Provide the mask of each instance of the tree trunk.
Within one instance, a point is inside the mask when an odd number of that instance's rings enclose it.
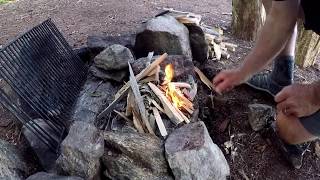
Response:
[[[238,38],[246,40],[255,40],[260,29],[264,23],[266,15],[264,8],[261,1],[259,0],[232,0],[232,7],[233,5],[232,14],[232,30],[234,35]]]
[[[305,68],[314,65],[318,56],[320,53],[320,38],[317,34],[310,30],[305,30],[303,26],[303,23],[299,22],[298,25],[298,36],[296,48],[296,63],[300,66]]]

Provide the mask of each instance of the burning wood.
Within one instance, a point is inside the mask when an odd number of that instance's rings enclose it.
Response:
[[[127,105],[125,109],[120,111],[125,112],[125,114],[118,111],[115,111],[118,115],[128,121],[132,121],[135,128],[141,133],[146,133],[155,134],[154,129],[154,124],[156,123],[161,136],[166,136],[167,132],[161,116],[166,115],[173,123],[177,125],[184,122],[189,123],[194,111],[194,106],[192,101],[195,96],[193,86],[185,82],[173,82],[174,76],[175,76],[173,64],[169,64],[164,68],[165,76],[161,84],[157,86],[159,82],[161,69],[159,64],[163,62],[166,58],[168,54],[164,54],[159,58],[149,65],[137,75],[135,77],[130,64],[128,63],[130,75],[130,81],[123,86],[117,93],[114,101],[97,117],[99,118],[103,117],[114,109],[116,104],[127,95]],[[192,97],[187,96],[184,94],[188,94]],[[154,118],[153,119],[152,123],[150,117]]]

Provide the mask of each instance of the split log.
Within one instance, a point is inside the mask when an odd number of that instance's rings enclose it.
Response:
[[[184,121],[186,121],[185,120],[175,108],[171,103],[160,89],[155,85],[151,83],[148,83],[149,86],[155,94],[160,100],[162,103],[167,116],[168,116],[173,123],[177,125]]]
[[[320,52],[320,36],[318,35],[314,32],[310,30],[305,30],[303,26],[303,23],[299,22],[301,23],[298,23],[298,35],[296,49],[296,54],[295,59],[296,57],[296,63],[300,66],[304,68],[314,65]]]
[[[163,122],[161,117],[157,108],[154,107],[152,108],[154,116],[155,117],[156,123],[159,129],[160,133],[163,137],[167,136],[168,134]]]
[[[225,59],[229,59],[230,57],[230,53],[229,55],[226,51],[222,51],[221,54],[221,56]]]
[[[225,43],[223,43],[226,48],[230,47],[235,48],[239,47],[238,46],[238,45],[231,43],[223,42]]]
[[[259,0],[232,0],[232,31],[235,36],[241,39],[248,40],[255,40],[257,36],[260,29],[264,23],[266,15],[264,8],[261,1]]]
[[[221,59],[221,49],[219,45],[215,43],[213,43],[213,48],[215,53],[215,57],[219,60]]]
[[[130,63],[128,62],[130,77],[129,76],[130,81],[129,82],[131,86],[132,91],[135,98],[135,101],[138,107],[140,116],[143,122],[146,126],[149,133],[154,134],[154,132],[149,122],[147,117],[146,116],[146,111],[145,106],[143,100],[143,99],[139,90],[139,86],[138,85],[132,69]]]
[[[115,100],[104,110],[97,116],[97,119],[101,119],[102,118],[106,115],[110,113],[120,101],[123,98],[127,95],[129,88],[130,90],[130,86],[127,82],[116,94],[115,96]],[[152,63],[149,65],[136,76],[136,80],[139,81],[145,77],[156,67],[166,59],[168,55],[169,54],[165,53],[157,59]]]
[[[178,16],[176,17],[177,21],[178,21],[183,24],[197,25],[198,26],[200,25],[201,17],[200,15],[188,14],[190,15],[184,16]]]

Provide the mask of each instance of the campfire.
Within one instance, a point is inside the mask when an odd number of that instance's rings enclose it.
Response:
[[[118,115],[126,120],[130,123],[132,122],[135,128],[141,133],[148,133],[155,134],[156,129],[159,129],[160,135],[163,136],[167,136],[168,134],[163,118],[169,119],[174,125],[178,125],[181,123],[190,123],[193,114],[195,109],[193,101],[195,100],[197,90],[192,87],[188,82],[175,81],[175,66],[171,63],[167,63],[164,68],[160,68],[160,64],[164,64],[168,55],[165,53],[149,65],[138,74],[134,75],[131,66],[129,62],[130,80],[115,94],[115,100],[97,117],[100,118],[114,110]],[[125,97],[127,98],[126,107],[121,112],[114,109],[116,104]],[[147,57],[152,58],[152,53]]]

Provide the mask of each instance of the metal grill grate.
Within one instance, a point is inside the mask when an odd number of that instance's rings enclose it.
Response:
[[[56,151],[59,145],[61,140],[66,134],[66,120],[68,120],[71,109],[77,97],[87,73],[87,67],[73,51],[56,27],[53,22],[49,19],[24,34],[0,50],[0,80],[4,81],[18,98],[20,103],[13,101],[9,94],[0,88],[0,98],[2,105],[9,110],[32,132],[44,143],[53,150]],[[46,129],[42,127],[33,120],[42,119],[51,130]],[[53,132],[56,134],[50,134],[47,132]]]

